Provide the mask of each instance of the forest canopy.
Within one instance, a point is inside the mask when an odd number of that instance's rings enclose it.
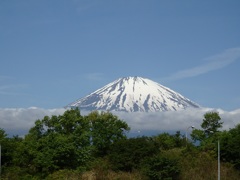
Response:
[[[232,179],[238,179],[240,176],[240,124],[229,130],[221,131],[222,123],[221,118],[218,112],[209,112],[205,114],[201,125],[201,129],[194,129],[191,134],[192,141],[179,131],[174,134],[162,133],[155,136],[140,136],[129,138],[127,134],[130,128],[126,122],[109,112],[102,112],[94,111],[82,117],[79,109],[66,110],[63,115],[55,116],[46,116],[42,119],[38,119],[25,137],[14,136],[9,138],[3,129],[0,129],[1,157],[1,178],[6,179],[57,179],[70,176],[74,179],[81,179],[88,172],[94,172],[95,178],[101,179],[112,179],[112,176],[120,178],[124,176],[125,178],[130,176],[134,179],[164,179],[168,178],[177,179],[190,179],[194,172],[198,171],[199,177],[194,178],[198,179],[204,178],[206,173],[201,173],[207,171],[212,178],[216,178],[217,142],[220,141],[221,147],[221,159],[223,172],[221,176],[231,173]],[[208,164],[202,164],[201,157]],[[195,145],[196,141],[200,145]]]

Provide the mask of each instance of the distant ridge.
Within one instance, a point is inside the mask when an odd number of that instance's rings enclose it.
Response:
[[[171,111],[175,111],[184,109],[189,108],[197,108],[201,107],[197,104],[178,93],[149,79],[135,76],[136,77],[126,77],[120,78],[112,82],[88,95],[66,106],[68,107],[75,108],[77,107],[81,110],[86,110],[90,111],[94,110],[111,111],[139,112],[148,112]]]

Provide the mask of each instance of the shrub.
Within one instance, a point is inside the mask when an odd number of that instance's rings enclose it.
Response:
[[[156,155],[147,159],[145,159],[143,163],[142,168],[143,173],[147,176],[152,180],[175,179],[173,180],[179,179],[180,169],[178,161],[178,159],[166,157],[160,154],[161,155]]]
[[[113,144],[110,150],[109,157],[113,170],[127,171],[130,172],[140,167],[140,163],[143,159],[147,157],[152,156],[158,152],[158,150],[151,138],[145,137],[140,137],[136,138],[133,138],[122,140]]]

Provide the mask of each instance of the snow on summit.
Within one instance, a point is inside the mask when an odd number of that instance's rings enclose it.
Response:
[[[120,78],[112,82],[90,94],[85,97],[78,100],[68,105],[67,107],[79,107],[80,110],[91,110],[114,111],[137,112],[147,112],[170,111],[175,111],[188,108],[189,107],[193,108],[197,108],[200,106],[176,92],[149,79],[140,77],[123,77],[125,78]]]

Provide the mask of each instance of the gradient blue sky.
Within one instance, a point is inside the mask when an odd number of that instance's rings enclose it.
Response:
[[[116,1],[110,0],[0,0],[0,108],[26,108],[34,106],[44,108],[60,108],[84,96],[121,77],[130,76],[139,76],[147,78],[166,86],[205,107],[218,108],[231,111],[240,108],[240,85],[239,81],[240,73],[240,0],[143,0],[120,0]]]

